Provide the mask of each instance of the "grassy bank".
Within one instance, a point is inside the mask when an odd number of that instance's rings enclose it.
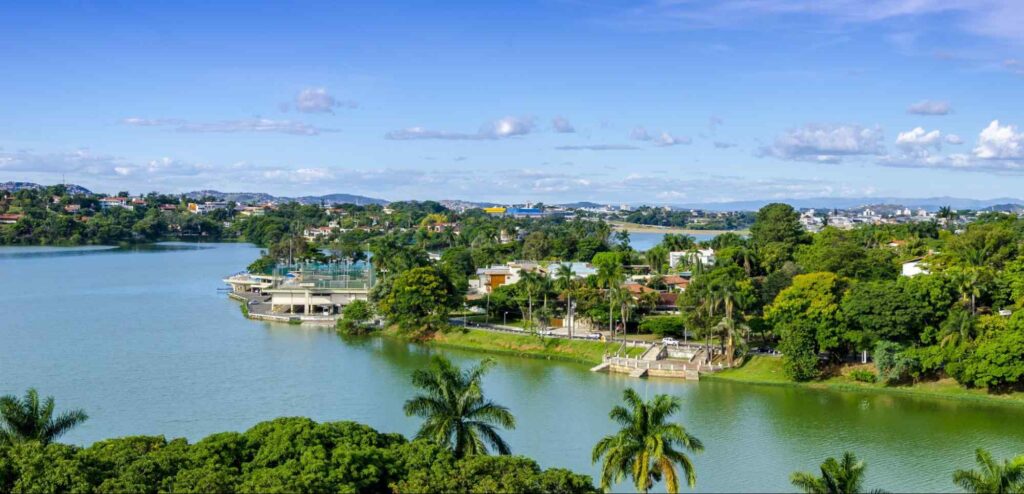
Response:
[[[620,342],[605,342],[542,337],[534,335],[505,333],[471,329],[465,332],[460,328],[452,328],[450,332],[436,334],[427,344],[444,347],[536,358],[566,360],[592,365],[601,364],[604,353],[613,353],[619,349]],[[626,353],[636,357],[643,352],[643,348],[629,348]]]
[[[741,367],[703,376],[701,379],[728,381],[756,384],[790,386],[847,391],[863,391],[960,400],[1024,405],[1024,393],[1020,392],[998,395],[979,389],[966,389],[951,379],[925,382],[904,386],[890,386],[880,383],[867,383],[857,381],[845,374],[817,381],[800,383],[789,380],[783,372],[782,359],[776,357],[754,356]]]

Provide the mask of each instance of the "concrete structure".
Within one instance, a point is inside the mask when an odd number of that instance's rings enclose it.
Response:
[[[503,285],[518,283],[523,272],[543,271],[538,263],[530,261],[513,261],[503,265],[493,265],[487,268],[481,268],[477,270],[478,281],[472,285],[481,293],[491,293],[496,288]]]
[[[669,253],[669,262],[670,268],[674,269],[688,262],[698,262],[704,266],[712,266],[716,262],[714,249],[709,249],[702,249],[686,251],[673,251]]]
[[[218,209],[226,209],[229,203],[221,201],[209,201],[200,204],[198,203],[189,203],[187,207],[190,212],[194,214],[206,214]]]
[[[108,209],[112,207],[118,207],[131,209],[132,207],[129,203],[129,198],[125,197],[106,197],[100,199],[99,202],[102,209]]]
[[[306,317],[338,316],[345,306],[356,300],[367,300],[374,281],[372,266],[367,263],[343,264],[304,263],[293,265],[278,265],[270,275],[245,273],[232,276],[224,280],[231,288],[232,292],[250,299],[253,294],[263,295],[261,302],[268,306],[269,315],[296,314]]]

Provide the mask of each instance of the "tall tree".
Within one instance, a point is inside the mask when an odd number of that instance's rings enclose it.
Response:
[[[488,454],[488,445],[502,455],[510,454],[510,447],[498,433],[496,425],[510,430],[515,428],[515,420],[509,409],[485,398],[482,389],[482,377],[494,364],[494,360],[486,359],[471,369],[463,370],[442,357],[435,357],[430,369],[413,371],[412,384],[425,392],[407,401],[404,406],[405,415],[422,417],[424,421],[415,437],[430,440],[450,448],[458,458]]]
[[[953,473],[953,482],[968,493],[983,493],[1002,494],[1019,493],[1024,492],[1024,454],[1010,460],[1004,460],[1001,464],[996,462],[988,451],[980,448],[976,450],[976,461],[979,468],[967,470],[959,469]]]
[[[625,389],[623,398],[625,406],[615,406],[608,416],[622,428],[616,433],[602,438],[595,446],[592,453],[592,462],[603,461],[601,469],[601,488],[607,491],[630,475],[637,491],[647,493],[657,481],[664,480],[667,492],[679,493],[679,476],[676,465],[682,468],[688,487],[696,486],[696,471],[686,452],[699,453],[704,450],[701,441],[687,432],[683,426],[669,422],[671,416],[680,410],[681,405],[679,397],[660,394],[650,401],[644,401],[633,389]]]
[[[865,465],[863,461],[858,460],[854,454],[846,452],[839,461],[831,457],[821,464],[820,468],[821,476],[819,477],[811,473],[801,472],[796,472],[791,475],[791,484],[808,494],[854,494],[862,491],[865,471]]]
[[[41,402],[36,389],[30,388],[22,399],[12,395],[6,395],[0,398],[0,442],[18,442],[35,440],[47,444],[55,440],[65,433],[88,419],[88,415],[81,409],[70,410],[54,417],[55,402],[53,397],[48,397]]]
[[[571,264],[567,263],[563,263],[558,265],[555,275],[555,287],[560,293],[566,297],[566,318],[568,325],[567,329],[570,339],[573,337],[573,326],[574,319],[572,315],[573,306],[572,303],[572,295],[575,282],[575,273]]]

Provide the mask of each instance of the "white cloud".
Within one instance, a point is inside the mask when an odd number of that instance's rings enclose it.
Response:
[[[335,130],[320,128],[303,122],[288,120],[276,120],[257,117],[237,120],[226,120],[214,122],[191,122],[183,119],[167,118],[158,118],[154,119],[135,117],[131,117],[121,120],[124,125],[147,127],[173,127],[177,132],[196,133],[241,133],[245,132],[262,133],[278,133],[313,136],[325,132],[335,132]]]
[[[692,139],[690,137],[673,135],[667,132],[662,132],[658,137],[654,139],[655,143],[660,146],[688,145],[692,143]]]
[[[715,148],[720,149],[727,149],[732,148],[737,146],[737,144],[736,143],[721,141],[714,141],[713,144]]]
[[[955,134],[947,134],[944,139],[947,144],[955,145],[959,145],[964,143],[963,139],[959,136]]]
[[[999,120],[993,120],[979,135],[978,144],[973,151],[975,157],[986,160],[1019,159],[1024,158],[1024,133],[1020,133],[1015,125],[1000,125]]]
[[[639,149],[638,147],[630,145],[614,144],[597,144],[593,145],[564,145],[555,147],[556,150],[566,150],[571,151],[578,150],[601,151],[610,151],[633,150]]]
[[[942,138],[940,130],[925,131],[921,126],[906,132],[900,132],[896,141],[897,145],[906,148],[931,147],[937,148],[941,147]]]
[[[485,125],[481,127],[480,134],[494,138],[502,138],[525,135],[530,133],[534,127],[534,119],[531,117],[522,118],[518,117],[507,116]]]
[[[384,138],[392,140],[416,140],[427,139],[450,140],[482,140],[501,139],[518,136],[526,135],[532,132],[535,126],[535,120],[531,117],[516,117],[508,116],[483,125],[477,133],[467,133],[433,130],[422,127],[413,127],[387,132]]]
[[[569,120],[560,116],[556,116],[552,121],[552,127],[556,133],[574,133],[575,129]]]
[[[825,163],[840,163],[845,157],[853,157],[884,154],[883,133],[879,127],[864,127],[857,125],[805,125],[804,127],[792,129],[776,138],[773,144],[759,149],[757,155],[763,157],[768,156],[786,160]]]
[[[354,108],[358,106],[355,102],[347,100],[338,100],[327,92],[326,88],[320,87],[318,88],[307,88],[303,90],[296,96],[294,104],[297,111],[305,113],[329,113],[333,114],[335,108]]]
[[[911,105],[907,109],[907,113],[918,115],[946,115],[951,112],[950,104],[946,101],[924,100]]]

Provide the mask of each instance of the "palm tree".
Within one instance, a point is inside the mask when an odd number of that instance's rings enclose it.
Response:
[[[851,494],[861,492],[866,467],[863,461],[858,460],[853,453],[846,452],[838,462],[835,458],[830,457],[820,465],[821,477],[805,472],[794,472],[791,476],[791,484],[809,494]]]
[[[555,285],[556,289],[566,296],[566,317],[569,324],[567,329],[570,339],[573,335],[572,320],[572,290],[574,286],[575,274],[571,264],[563,263],[558,266],[555,275]]]
[[[980,468],[976,470],[956,470],[953,475],[953,482],[969,493],[990,493],[999,494],[1024,492],[1024,454],[1010,460],[1003,460],[1002,464],[996,463],[989,452],[979,448],[976,452],[976,462]]]
[[[431,370],[415,370],[412,375],[412,383],[426,392],[405,402],[404,409],[407,416],[417,416],[425,419],[415,438],[428,439],[452,449],[457,458],[488,454],[488,444],[502,455],[510,454],[510,448],[497,432],[495,425],[508,429],[515,429],[515,420],[509,409],[484,398],[481,386],[481,378],[494,363],[492,359],[484,359],[479,365],[464,371],[443,357],[435,357]]]
[[[593,464],[603,459],[601,471],[601,488],[607,492],[614,483],[622,482],[627,475],[631,477],[638,492],[646,493],[658,481],[664,480],[667,492],[679,493],[679,476],[675,466],[680,465],[686,478],[687,485],[692,488],[696,483],[695,469],[685,450],[696,454],[704,450],[700,440],[688,433],[682,425],[667,422],[670,416],[679,411],[681,404],[679,397],[660,394],[645,403],[633,389],[625,389],[623,398],[626,406],[615,406],[608,416],[622,427],[616,434],[604,437],[595,446],[592,453]]]
[[[35,440],[47,445],[89,418],[82,409],[69,410],[54,418],[55,403],[53,397],[48,397],[41,403],[36,389],[30,387],[22,400],[12,395],[6,395],[0,398],[0,443],[28,441]]]

